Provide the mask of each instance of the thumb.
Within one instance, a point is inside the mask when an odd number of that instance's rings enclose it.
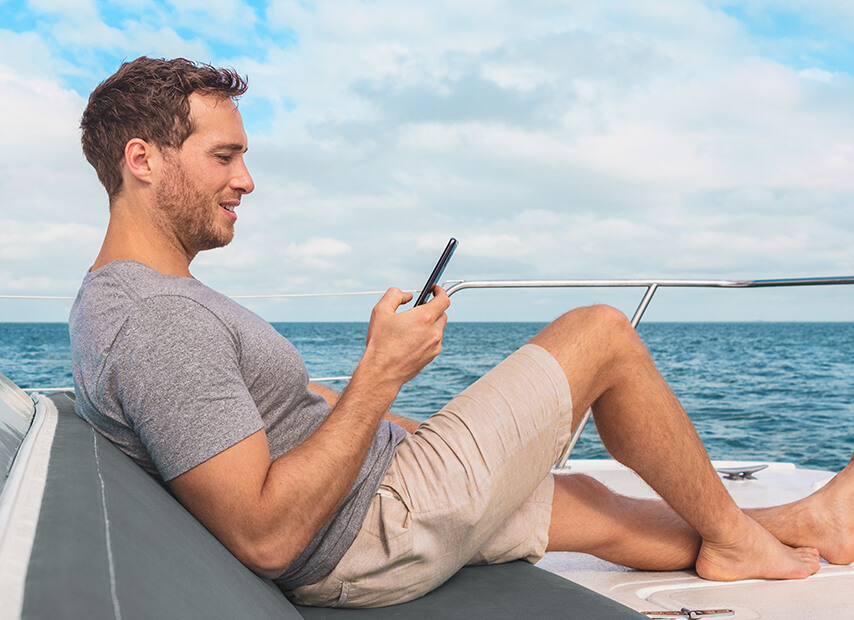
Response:
[[[392,313],[395,313],[400,306],[409,302],[413,296],[411,293],[406,293],[397,288],[392,287],[388,289],[377,304],[377,307]]]

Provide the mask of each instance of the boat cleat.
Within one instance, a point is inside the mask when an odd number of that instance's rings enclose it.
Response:
[[[760,465],[747,467],[717,468],[718,473],[722,474],[723,478],[727,480],[739,481],[750,480],[756,480],[753,474],[768,468],[768,464],[764,465]]]
[[[735,614],[734,610],[728,609],[694,610],[684,607],[680,610],[676,611],[645,611],[640,613],[648,616],[653,620],[670,618],[675,617],[692,619],[694,620],[715,617],[719,618],[732,616]]]

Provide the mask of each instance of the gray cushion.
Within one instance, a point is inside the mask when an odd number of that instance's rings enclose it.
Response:
[[[120,618],[124,620],[162,618],[301,618],[272,582],[260,578],[245,567],[192,516],[161,485],[73,413],[73,402],[67,394],[51,397],[59,411],[46,488],[26,584],[23,618]]]
[[[580,586],[520,561],[496,566],[465,568],[433,593],[406,604],[371,610],[315,609],[292,606],[273,583],[250,572],[160,485],[126,456],[74,414],[72,394],[52,395],[59,412],[42,508],[26,581],[22,617],[43,619],[118,618],[125,620],[159,618],[206,619],[327,618],[492,618],[551,617],[597,619],[641,618],[645,617]]]
[[[344,610],[297,607],[305,617],[314,620],[346,620],[351,617],[378,619],[404,618],[411,619],[472,620],[483,618],[529,619],[549,619],[553,618],[595,620],[647,619],[647,617],[590,590],[523,561],[518,561],[505,564],[464,568],[442,586],[422,598],[402,604],[384,608],[361,610]]]

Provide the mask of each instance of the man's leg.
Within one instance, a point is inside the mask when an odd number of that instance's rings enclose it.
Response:
[[[698,534],[662,500],[625,497],[615,493],[593,478],[579,474],[556,474],[547,551],[570,551],[587,553],[622,566],[645,570],[678,570],[693,567],[699,551],[701,540]]]
[[[745,511],[784,543],[793,546],[808,546],[817,548],[824,559],[833,564],[849,564],[854,562],[854,458],[847,466],[823,487],[808,497],[782,506],[749,510]]]
[[[624,315],[611,307],[597,306],[569,312],[547,327],[530,342],[548,350],[564,370],[572,393],[574,425],[590,406],[600,435],[608,451],[620,462],[637,472],[702,538],[695,568],[702,577],[715,580],[730,580],[748,578],[803,578],[819,570],[818,553],[814,548],[788,548],[735,505],[714,469],[694,428],[677,399],[656,369],[649,353]]]
[[[556,475],[547,551],[574,551],[587,553],[624,566],[647,570],[675,570],[692,567],[696,561],[701,541],[699,535],[662,500],[625,497],[615,493],[594,479],[582,474]],[[781,506],[747,509],[743,511],[772,533],[777,539],[790,546],[807,546],[816,548],[824,559],[833,564],[852,564],[854,558],[854,459],[849,465],[825,486],[806,498]]]

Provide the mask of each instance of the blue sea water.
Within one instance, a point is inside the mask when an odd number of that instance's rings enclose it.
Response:
[[[686,407],[712,458],[787,461],[806,467],[839,470],[850,460],[854,443],[854,323],[651,323],[640,325],[641,334],[662,373]],[[395,404],[396,413],[423,420],[532,336],[544,325],[535,323],[450,323],[447,328],[443,352],[422,374],[404,387]],[[24,388],[73,385],[67,325],[59,323],[0,323],[0,371]],[[363,349],[367,323],[275,323],[276,329],[291,340],[304,357],[312,377],[348,375],[357,363]],[[585,431],[573,457],[596,458],[608,456],[591,424]],[[344,382],[332,382],[331,387],[343,388]]]

